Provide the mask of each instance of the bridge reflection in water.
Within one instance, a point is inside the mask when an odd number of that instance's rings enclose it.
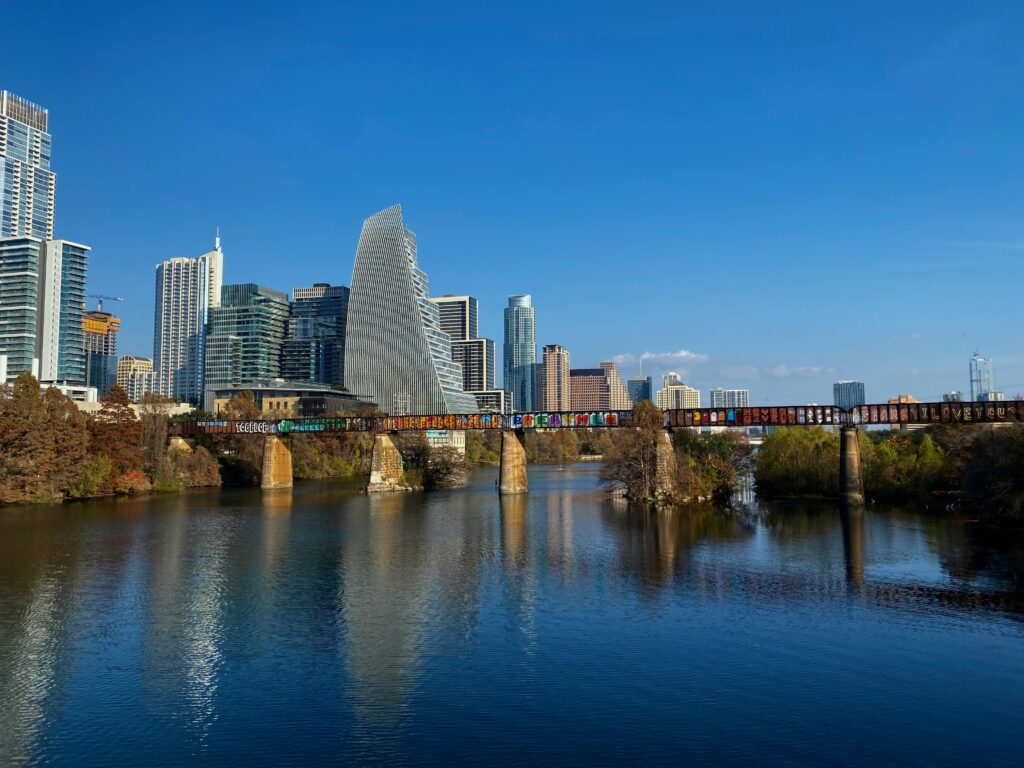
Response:
[[[728,606],[739,605],[755,622],[768,613],[800,617],[818,610],[909,612],[918,623],[930,608],[968,613],[978,621],[1024,618],[1021,539],[992,537],[965,521],[895,511],[841,511],[831,506],[740,506],[731,511],[702,506],[668,512],[631,507],[598,491],[595,467],[574,466],[563,472],[534,467],[531,495],[493,496],[494,471],[476,473],[468,489],[430,494],[353,495],[315,484],[275,492],[236,491],[88,504],[51,510],[0,511],[0,688],[9,706],[0,707],[0,765],[55,759],[53,731],[101,691],[109,714],[136,731],[113,744],[77,739],[78,754],[136,763],[154,738],[170,762],[225,749],[223,733],[244,733],[254,748],[265,744],[259,731],[295,732],[295,746],[316,759],[387,760],[424,729],[423,695],[444,671],[464,684],[472,678],[477,706],[499,713],[503,697],[525,696],[527,687],[545,684],[552,642],[563,635],[587,647],[577,628],[582,621],[590,633],[647,630],[671,604],[693,633]],[[319,753],[302,718],[331,735]],[[564,675],[576,672],[571,645],[558,648]]]

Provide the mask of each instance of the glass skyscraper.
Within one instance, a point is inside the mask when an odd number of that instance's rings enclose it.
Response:
[[[749,391],[745,389],[727,389],[719,387],[709,391],[710,400],[709,404],[711,408],[743,408],[749,406]]]
[[[85,385],[96,388],[99,395],[105,395],[117,380],[117,340],[120,324],[120,319],[108,313],[97,310],[84,312],[83,323],[84,344],[86,359],[86,372]]]
[[[154,380],[159,394],[196,405],[201,404],[203,395],[206,328],[209,310],[220,303],[223,258],[218,235],[214,250],[196,258],[173,258],[156,266],[154,326]]]
[[[653,402],[654,398],[652,377],[639,376],[630,379],[627,383],[628,394],[631,402],[635,404],[645,400]]]
[[[865,394],[865,386],[863,382],[852,380],[836,381],[833,386],[833,404],[838,407],[848,411],[856,406],[864,405],[866,403]]]
[[[343,286],[332,286],[327,283],[318,283],[311,287],[294,289],[290,306],[287,336],[282,346],[281,357],[281,376],[290,381],[316,383],[338,387],[344,385],[344,359],[346,324],[350,288]]]
[[[369,217],[363,223],[352,276],[346,332],[345,383],[348,390],[377,402],[381,410],[393,415],[416,414],[478,413],[476,399],[462,390],[462,368],[452,360],[451,339],[441,328],[439,307],[428,298],[428,277],[418,266],[416,237],[404,224],[400,205],[396,205]]]
[[[521,412],[535,411],[537,405],[536,390],[536,317],[530,294],[508,296],[508,305],[504,312],[504,346],[503,350],[504,364],[504,389],[510,396],[512,409]]]
[[[280,291],[249,283],[222,286],[220,306],[210,309],[206,336],[205,381],[207,385],[238,384],[280,377],[281,346],[284,341],[289,311],[288,297]]]
[[[54,234],[55,174],[50,170],[51,152],[51,137],[48,131],[48,110],[4,90],[0,92],[0,237],[31,236],[44,240],[52,239]]]

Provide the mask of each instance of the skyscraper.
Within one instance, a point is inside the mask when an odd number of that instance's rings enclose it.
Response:
[[[8,357],[7,377],[12,380],[20,372],[33,370],[33,360],[38,360],[38,374],[41,381],[83,384],[86,377],[82,322],[85,300],[85,285],[89,247],[63,240],[43,240],[33,237],[0,238],[0,353]]]
[[[160,394],[197,405],[201,404],[204,382],[205,338],[209,310],[219,305],[222,280],[223,256],[218,235],[214,250],[195,258],[173,258],[156,266],[154,326],[154,371],[157,390]]]
[[[656,394],[656,405],[663,410],[670,410],[700,407],[700,390],[686,385],[681,382],[666,385]]]
[[[0,237],[32,236],[44,240],[52,239],[54,234],[55,174],[50,170],[51,152],[51,137],[48,131],[48,110],[4,90],[0,92]]]
[[[994,367],[991,360],[974,353],[970,359],[969,368],[971,397],[972,401],[1001,401],[1005,399],[1005,395],[995,388],[994,377]]]
[[[126,391],[130,402],[140,402],[144,395],[155,390],[153,363],[151,359],[127,355],[120,358],[117,363],[116,384]]]
[[[719,387],[709,391],[710,400],[709,404],[711,408],[743,408],[749,406],[749,391],[745,389],[727,389]]]
[[[510,394],[512,410],[522,412],[535,411],[536,403],[536,314],[529,294],[508,296],[508,305],[504,312],[504,389]]]
[[[478,304],[477,299],[471,296],[460,296],[447,295],[430,300],[438,306],[440,312],[440,329],[449,335],[453,341],[469,340],[477,338],[478,332]]]
[[[206,350],[204,372],[206,385],[241,384],[261,379],[279,378],[281,374],[281,349],[285,336],[290,304],[286,295],[279,291],[254,284],[223,285],[220,306],[210,309],[206,335]]]
[[[99,395],[106,394],[117,381],[117,339],[121,320],[109,313],[97,310],[84,312],[83,323],[84,344],[86,359],[86,377],[85,384],[96,388]]]
[[[463,391],[462,370],[452,359],[450,336],[441,330],[439,307],[428,298],[428,277],[418,266],[416,235],[405,227],[400,206],[396,205],[369,217],[363,223],[352,276],[346,333],[345,380],[347,389],[376,401],[381,409],[393,415],[410,414],[478,413],[476,398]]]
[[[863,382],[852,380],[842,380],[834,383],[833,390],[833,404],[838,407],[848,411],[856,406],[864,405],[866,403],[865,394],[865,387]]]
[[[539,367],[538,383],[539,387],[539,409],[547,411],[567,411],[572,410],[570,376],[570,354],[566,348],[555,343],[543,346],[542,363]]]
[[[625,410],[631,407],[627,390],[620,377],[615,363],[606,361],[601,363],[599,368],[570,370],[570,394],[571,410]]]
[[[676,372],[668,372],[663,377],[663,388],[684,384],[680,375]]]
[[[638,376],[630,379],[627,383],[627,388],[631,402],[635,404],[645,400],[653,402],[653,382],[651,377]]]
[[[316,383],[339,387],[344,385],[344,358],[346,323],[350,290],[345,286],[332,286],[327,283],[318,283],[311,287],[294,289],[290,306],[287,335],[281,349],[281,376],[290,381]]]

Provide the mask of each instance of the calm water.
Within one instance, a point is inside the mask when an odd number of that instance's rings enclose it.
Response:
[[[543,765],[807,764],[1020,765],[1024,728],[1024,536],[920,514],[878,511],[846,521],[832,508],[642,513],[601,497],[595,467],[583,466],[532,470],[530,496],[498,502],[492,472],[477,473],[469,489],[434,494],[367,498],[333,485],[301,485],[292,492],[229,491],[102,504],[0,509],[0,764],[110,765],[427,764]]]

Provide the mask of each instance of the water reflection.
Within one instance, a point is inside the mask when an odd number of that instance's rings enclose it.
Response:
[[[599,493],[593,469],[532,472],[530,494],[498,497],[486,473],[465,489],[432,494],[355,495],[326,484],[270,492],[238,491],[67,507],[0,509],[0,764],[69,760],[57,744],[74,744],[86,754],[131,763],[146,759],[142,745],[158,741],[171,762],[221,757],[241,733],[254,740],[294,714],[293,729],[344,747],[353,762],[387,761],[426,731],[427,702],[471,717],[464,702],[483,695],[493,716],[516,689],[516,674],[542,688],[544,659],[585,660],[604,634],[624,625],[643,634],[650,614],[671,609],[686,617],[687,632],[708,634],[709,648],[722,641],[707,626],[708,607],[741,611],[745,622],[772,617],[773,644],[797,643],[808,613],[839,624],[857,611],[885,615],[885,626],[957,619],[976,627],[1023,616],[1024,537],[1020,530],[911,511],[745,503],[727,511],[706,506],[668,511],[637,507]],[[548,702],[538,695],[514,717],[543,719]],[[112,752],[109,722],[124,730]],[[557,674],[567,679],[580,670],[568,663]],[[99,723],[87,731],[72,723]]]

